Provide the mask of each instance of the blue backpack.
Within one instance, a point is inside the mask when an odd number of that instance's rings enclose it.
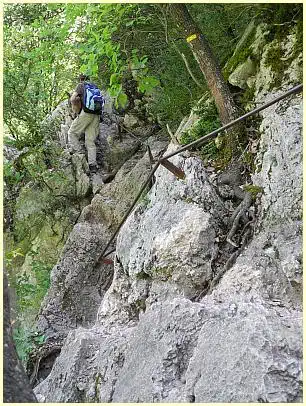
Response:
[[[105,100],[101,92],[96,85],[95,85],[91,83],[85,82],[84,85],[83,108],[84,111],[88,113],[93,114],[101,115],[105,101]]]

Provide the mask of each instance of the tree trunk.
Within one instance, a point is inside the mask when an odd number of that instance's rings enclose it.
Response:
[[[207,40],[191,16],[185,4],[171,4],[171,9],[178,24],[184,31],[188,43],[193,53],[206,80],[213,97],[219,113],[220,119],[223,125],[237,118],[238,118],[238,109],[234,101],[227,84],[224,79],[219,65],[213,53]],[[239,140],[239,136],[242,132],[242,126],[237,125],[232,132],[236,133],[236,142],[235,142],[233,138],[231,144],[232,152],[239,146],[235,143],[240,141]]]

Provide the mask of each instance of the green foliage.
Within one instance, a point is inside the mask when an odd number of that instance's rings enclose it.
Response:
[[[271,88],[280,86],[283,80],[284,73],[290,64],[302,51],[303,46],[302,35],[303,30],[302,9],[302,5],[297,4],[293,6],[285,5],[272,5],[267,9],[267,13],[265,15],[265,20],[270,24],[269,27],[270,30],[268,38],[273,44],[266,55],[265,66],[270,66],[274,74],[274,80],[270,87]],[[283,59],[284,51],[281,44],[282,40],[290,33],[296,33],[296,38],[290,58]]]
[[[139,201],[142,207],[144,208],[148,208],[151,202],[150,198],[148,194],[148,190],[145,190],[141,195],[139,199]]]
[[[26,367],[27,361],[32,350],[36,347],[43,344],[45,341],[45,335],[40,335],[34,330],[30,328],[22,327],[17,328],[13,329],[13,338],[15,343],[18,356],[25,368]]]
[[[19,184],[25,176],[24,173],[18,171],[14,169],[14,164],[10,162],[5,162],[3,168],[3,173],[5,180],[6,183],[13,186]]]
[[[129,71],[138,84],[138,90],[149,97],[148,111],[163,124],[167,122],[172,126],[178,125],[183,116],[187,114],[193,102],[199,98],[203,91],[191,80],[180,54],[184,53],[194,74],[205,87],[205,82],[197,64],[191,53],[185,40],[178,30],[168,5],[142,4],[97,4],[93,3],[75,4],[56,4],[6,4],[4,18],[4,120],[9,131],[19,142],[21,148],[27,145],[33,146],[42,141],[43,135],[39,123],[75,86],[78,71],[88,74],[98,85],[108,89],[116,101],[116,106],[126,108],[128,100],[122,86],[122,79]],[[222,66],[230,58],[237,43],[251,19],[256,17],[256,22],[266,21],[272,25],[271,40],[301,19],[302,4],[255,4],[193,4],[188,7],[208,40]],[[226,77],[232,69],[249,56],[249,43],[230,62],[225,73]],[[300,39],[297,43],[297,52],[302,48]]]
[[[166,281],[171,279],[173,274],[173,270],[167,267],[164,267],[160,268],[155,268],[152,270],[152,274],[156,276],[161,279],[161,280]]]
[[[15,259],[18,257],[24,257],[24,255],[22,252],[20,247],[15,249],[14,249],[10,251],[5,252],[5,261],[6,267],[10,268],[10,267]]]
[[[153,91],[149,100],[148,109],[150,114],[158,118],[158,121],[165,126],[167,122],[172,127],[177,127],[184,116],[188,115],[194,102],[202,96],[203,89],[198,88],[191,78],[179,53],[182,52],[186,57],[190,67],[196,76],[202,76],[198,66],[190,51],[185,43],[172,44],[166,45],[162,36],[159,47],[156,45],[158,49],[154,49],[154,60],[150,62],[150,68],[149,73],[154,72],[155,77],[159,79],[159,83]],[[150,52],[146,53],[150,56]]]
[[[150,275],[144,271],[142,269],[142,271],[136,274],[136,279],[141,280],[150,280],[152,278],[151,275]]]
[[[172,15],[169,4],[139,4],[73,3],[17,4],[4,5],[4,113],[5,131],[11,136],[4,141],[20,150],[27,148],[15,161],[4,164],[4,179],[8,188],[31,182],[30,189],[23,188],[17,201],[21,206],[28,197],[29,207],[13,230],[17,245],[5,255],[9,267],[21,260],[44,223],[54,225],[55,212],[64,211],[67,206],[67,198],[63,194],[73,195],[69,181],[61,168],[61,152],[52,141],[52,133],[48,134],[41,121],[62,101],[67,98],[66,92],[75,88],[79,71],[88,74],[97,85],[108,90],[118,108],[127,108],[129,104],[128,94],[123,82],[127,76],[136,80],[136,88],[147,102],[147,111],[162,124],[169,123],[172,128],[178,126],[182,118],[189,114],[191,108],[207,89],[203,75]],[[295,56],[302,50],[302,4],[200,4],[188,5],[191,13],[209,42],[221,65],[225,65],[249,22],[255,17],[256,23],[267,22],[270,27],[269,41],[281,38],[296,24],[297,39],[294,51]],[[30,308],[36,312],[48,287],[51,263],[44,263],[37,253],[30,273],[16,276],[15,282],[20,308],[23,312]],[[215,106],[206,107],[199,111],[201,117],[197,125],[190,131],[184,134],[181,141],[184,146],[220,127],[220,122]],[[203,159],[216,161],[220,168],[231,158],[225,135],[202,146],[200,153]],[[253,40],[252,34],[240,52],[230,60],[225,72],[226,77],[240,62],[244,62],[250,54],[250,46]],[[280,48],[274,47],[268,56],[267,64],[279,64],[273,68],[283,71]],[[185,56],[191,70],[202,86],[197,86],[191,78],[181,56],[182,52]],[[252,97],[252,89],[244,95],[246,101]],[[142,204],[150,204],[145,196]],[[27,342],[25,333],[20,341]],[[35,207],[33,196],[37,202]]]
[[[116,107],[122,107],[122,108],[126,107],[128,101],[128,97],[127,96],[124,92],[120,92],[116,98]]]
[[[35,5],[7,4],[5,8],[4,29],[4,121],[9,131],[14,138],[22,143],[21,148],[28,145],[32,146],[42,141],[43,135],[40,129],[40,121],[62,100],[66,97],[65,93],[70,87],[72,82],[71,71],[66,68],[67,64],[71,66],[77,58],[67,50],[71,46],[67,42],[68,26],[62,22],[61,16],[62,6]]]
[[[67,6],[71,16],[75,18],[82,16],[85,20],[88,19],[95,22],[90,24],[84,24],[83,30],[81,34],[83,38],[83,43],[81,43],[78,50],[80,59],[82,60],[81,71],[96,79],[99,84],[103,85],[107,85],[107,78],[109,78],[109,91],[112,97],[114,97],[116,107],[126,107],[127,103],[127,96],[123,91],[121,82],[124,73],[130,70],[138,72],[135,78],[139,82],[139,90],[146,94],[150,93],[154,87],[158,84],[158,80],[151,76],[146,76],[147,70],[146,66],[147,60],[146,56],[138,57],[138,49],[127,47],[127,38],[122,41],[118,41],[116,37],[121,36],[122,26],[126,30],[130,30],[131,26],[135,27],[142,24],[149,19],[142,16],[137,5],[105,4],[92,4],[81,10],[78,15],[71,13],[71,6]],[[125,31],[124,37],[128,37],[131,31]]]
[[[18,194],[13,201],[8,200],[5,204],[9,205],[13,216],[13,223],[11,227],[11,233],[14,238],[14,245],[10,248],[6,254],[6,261],[12,270],[21,266],[20,262],[21,256],[27,253],[33,242],[43,229],[49,230],[43,238],[47,238],[51,246],[64,240],[72,225],[69,217],[71,202],[73,200],[75,191],[73,179],[69,177],[62,166],[60,158],[60,150],[51,143],[47,142],[44,146],[38,146],[34,148],[28,148],[27,152],[22,153],[15,161],[6,164],[4,170],[4,179],[8,195],[15,187],[21,178],[25,185],[18,190]],[[54,247],[52,252],[57,250]],[[44,259],[48,254],[47,252]]]
[[[143,313],[146,309],[146,301],[143,297],[142,299],[137,299],[135,303],[136,307],[138,311],[143,311]]]
[[[148,75],[148,65],[147,67],[148,57],[145,55],[139,57],[138,52],[140,51],[136,48],[131,51],[132,56],[131,57],[131,70],[134,78],[138,83],[138,90],[142,93],[148,95],[152,94],[152,92],[156,87],[160,85],[159,81],[156,77]]]
[[[253,86],[249,87],[244,91],[241,98],[240,97],[240,102],[243,106],[247,106],[249,103],[253,101],[255,92],[255,83]]]
[[[220,147],[218,146],[217,145],[215,140],[213,140],[202,146],[200,150],[200,155],[203,160],[203,161],[207,162],[211,160],[213,160],[217,158],[220,152]]]
[[[294,4],[271,4],[267,3],[265,4],[261,4],[258,8],[257,21],[266,22],[269,26],[269,40],[277,39],[279,40],[287,36],[290,30],[298,21],[302,21],[303,13],[303,5],[298,3]]]
[[[233,71],[241,64],[245,62],[249,57],[254,61],[254,57],[251,49],[250,46],[253,42],[255,33],[253,30],[253,34],[249,36],[247,40],[242,49],[233,55],[229,60],[226,66],[223,70],[223,74],[226,80],[228,78]]]
[[[214,104],[208,104],[203,109],[198,112],[200,115],[200,120],[189,130],[183,134],[180,141],[183,146],[194,141],[204,136],[217,129],[221,126],[216,107]],[[203,153],[205,153],[205,147],[207,152],[212,149],[212,145],[210,142],[209,146],[204,147]]]
[[[38,312],[41,303],[49,287],[50,281],[50,272],[52,268],[52,265],[43,263],[37,257],[37,253],[32,251],[33,260],[31,265],[31,269],[29,273],[22,273],[15,275],[12,281],[12,284],[15,289],[17,297],[17,307],[22,314],[25,310],[31,310]]]
[[[139,80],[139,84],[138,88],[140,92],[148,94],[151,94],[154,88],[159,85],[159,80],[152,76],[148,76],[144,77]]]
[[[302,4],[254,4],[250,5],[251,10],[250,14],[255,21],[255,27],[261,23],[266,23],[268,28],[268,32],[266,35],[266,39],[269,43],[275,40],[275,45],[270,51],[268,57],[267,65],[271,65],[273,70],[277,73],[275,83],[272,85],[278,87],[281,84],[285,63],[282,59],[283,55],[279,43],[287,36],[294,25],[297,25],[297,35],[298,39],[296,43],[297,44],[297,52],[294,52],[293,59],[302,49],[301,45],[302,19]],[[252,43],[254,38],[255,30],[253,32],[247,39],[241,50],[230,58],[223,72],[226,79],[229,77],[230,73],[234,71],[239,64],[245,62],[249,56],[254,60],[256,57],[252,53],[250,46]]]
[[[162,124],[169,123],[170,127],[178,126],[183,117],[190,113],[192,97],[191,99],[190,91],[182,81],[178,81],[176,87],[171,87],[171,82],[163,80],[163,87],[159,87],[154,90],[153,95],[149,100],[148,111],[153,117],[157,117],[159,122]]]
[[[255,15],[257,10],[252,5],[242,4],[208,4],[204,5],[196,4],[192,4],[191,8],[194,17],[198,22],[212,47],[215,54],[221,66],[225,64],[231,56],[236,44],[243,33],[246,27]],[[215,28],[217,24],[218,29]]]
[[[10,273],[10,282],[16,293],[16,302],[17,320],[14,321],[13,337],[15,342],[18,355],[25,366],[27,361],[27,360],[30,353],[36,346],[44,343],[45,339],[44,335],[39,335],[32,326],[25,322],[26,314],[38,314],[41,303],[50,285],[50,271],[52,266],[46,264],[39,260],[37,252],[33,251],[32,252],[33,259],[29,273],[17,273],[19,274]],[[19,249],[17,249],[6,253],[6,263],[9,267],[17,256],[23,256]]]
[[[255,185],[244,185],[244,190],[251,193],[253,199],[257,198],[256,197],[259,193],[263,193],[263,188],[259,186]]]
[[[297,57],[303,50],[303,20],[301,19],[299,19],[296,25],[295,31],[296,35],[296,40],[294,46],[293,54],[293,58]]]
[[[116,107],[127,107],[128,101],[122,86],[123,76],[129,72],[137,82],[139,92],[149,97],[148,109],[151,115],[158,117],[160,122],[176,126],[188,112],[193,102],[198,99],[203,91],[191,80],[180,54],[184,53],[193,72],[204,83],[204,78],[185,41],[178,30],[170,11],[169,5],[131,4],[53,4],[9,4],[5,6],[4,33],[5,38],[4,57],[4,89],[5,123],[12,135],[21,143],[20,148],[28,145],[33,146],[41,142],[43,137],[39,124],[44,116],[66,97],[66,91],[71,91],[75,86],[75,80],[78,72],[87,73],[101,88],[107,88],[116,102]],[[253,8],[245,5],[239,9],[239,17],[234,6],[211,4],[194,4],[189,7],[200,27],[207,36],[215,53],[222,63],[230,56],[239,38],[254,12]],[[216,23],[219,28],[215,30]]]
[[[279,42],[275,41],[273,46],[271,46],[267,54],[265,61],[265,66],[270,66],[272,70],[274,75],[274,80],[272,84],[271,82],[270,88],[277,87],[281,85],[285,68],[286,62],[282,60],[282,56],[283,52],[282,53],[281,45]]]

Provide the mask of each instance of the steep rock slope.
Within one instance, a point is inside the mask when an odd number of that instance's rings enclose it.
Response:
[[[94,197],[90,205],[83,209],[78,223],[74,226],[57,265],[53,269],[51,275],[51,286],[41,308],[38,320],[38,328],[45,334],[48,339],[61,340],[66,336],[69,330],[81,326],[88,326],[94,323],[99,305],[112,280],[114,266],[98,261],[103,249],[115,228],[123,216],[124,212],[137,193],[137,187],[145,178],[150,170],[150,164],[147,154],[140,158],[144,152],[140,150],[138,155],[129,160],[122,166],[113,182],[104,186],[102,191]],[[158,140],[151,143],[153,157],[165,149],[166,143]]]
[[[132,213],[118,235],[112,283],[103,296],[94,325],[89,328],[80,327],[70,331],[49,376],[34,389],[40,401],[64,402],[302,402],[302,371],[301,224],[302,199],[301,194],[302,177],[301,138],[302,115],[301,96],[294,96],[269,108],[262,113],[261,138],[258,156],[258,172],[252,176],[254,184],[263,188],[251,241],[207,295],[202,296],[215,273],[214,262],[221,237],[228,232],[228,221],[231,211],[216,191],[213,179],[200,160],[188,153],[172,158],[172,162],[184,170],[186,177],[185,181],[178,180],[162,167],[157,171],[155,183],[147,196]],[[255,77],[256,101],[274,97],[282,92],[274,91],[267,95],[267,87],[262,86],[264,63]],[[103,198],[99,196],[95,201],[98,207]]]

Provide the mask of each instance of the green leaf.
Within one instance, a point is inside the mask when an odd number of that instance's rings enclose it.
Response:
[[[128,99],[127,95],[125,93],[122,92],[117,96],[117,100],[118,106],[123,108],[127,105]]]
[[[80,71],[81,73],[85,74],[87,69],[87,65],[83,64],[82,66],[81,64]]]
[[[139,90],[140,91],[144,93],[151,93],[154,88],[160,84],[159,80],[156,78],[152,76],[146,76],[148,77],[144,77],[139,80],[138,88]]]
[[[117,84],[113,84],[108,90],[111,97],[117,98],[122,89],[122,85],[119,83],[115,83]]]
[[[111,86],[115,84],[115,83],[119,83],[119,74],[117,73],[113,73],[110,78],[110,84]]]
[[[35,337],[34,340],[37,344],[42,344],[44,343],[46,339],[45,335],[39,335]]]

